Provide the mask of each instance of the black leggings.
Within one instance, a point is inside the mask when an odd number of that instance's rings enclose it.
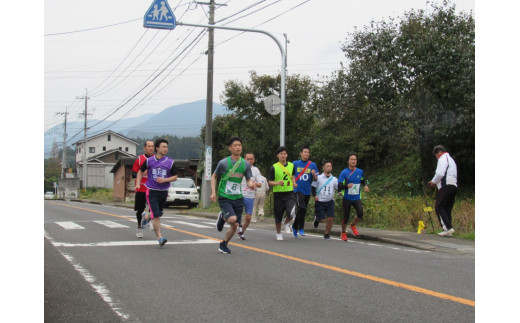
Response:
[[[342,200],[343,218],[342,223],[348,223],[348,222],[350,218],[350,214],[351,206],[354,206],[356,213],[357,216],[360,220],[363,216],[363,209],[362,205],[361,200],[355,200],[353,201],[344,199]]]
[[[303,208],[297,207],[296,210],[296,217],[293,224],[293,228],[298,229],[296,230],[304,229],[306,213],[307,213],[307,208]],[[308,207],[309,202],[310,198],[310,195],[303,195],[302,193],[301,197],[303,200],[306,206]]]
[[[137,225],[139,229],[141,226],[142,214],[144,211],[146,207],[147,203],[146,196],[146,192],[136,192],[135,194],[134,211],[136,211]]]

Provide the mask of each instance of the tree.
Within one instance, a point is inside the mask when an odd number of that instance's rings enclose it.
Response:
[[[215,118],[213,122],[213,159],[218,160],[229,154],[226,143],[230,136],[238,135],[244,141],[244,152],[252,152],[256,154],[257,166],[263,172],[267,172],[268,168],[276,161],[275,151],[280,144],[280,116],[273,116],[265,111],[263,100],[269,95],[274,94],[280,96],[281,76],[259,75],[252,70],[249,85],[231,81],[226,82],[224,91],[221,97],[222,104],[227,106],[233,113],[229,115]],[[312,134],[309,130],[313,122],[311,99],[317,89],[316,85],[310,78],[299,75],[291,75],[286,78],[286,107],[285,144],[293,155],[289,158],[299,158],[295,153],[299,151],[301,145],[308,144],[312,139]]]
[[[340,141],[354,148],[369,160],[369,166],[381,167],[398,162],[405,156],[418,155],[421,163],[420,175],[424,184],[432,175],[434,161],[431,151],[435,144],[443,144],[450,150],[461,165],[461,179],[470,185],[474,183],[474,79],[475,66],[474,21],[473,16],[463,13],[456,14],[454,5],[447,1],[440,5],[432,5],[433,10],[428,16],[421,10],[407,12],[398,23],[394,20],[378,22],[350,34],[342,48],[348,61],[348,66],[337,72],[323,87],[315,103],[324,119],[318,126],[319,133],[337,133],[326,140],[336,148]]]

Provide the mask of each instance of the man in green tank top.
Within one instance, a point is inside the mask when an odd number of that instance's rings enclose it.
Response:
[[[254,185],[252,180],[251,165],[244,160],[241,156],[242,148],[242,140],[238,137],[231,137],[228,143],[228,147],[232,155],[223,159],[218,164],[211,178],[211,201],[217,202],[217,180],[220,175],[220,181],[218,187],[218,202],[221,209],[217,220],[216,227],[219,232],[223,230],[224,223],[228,223],[230,227],[227,232],[223,241],[220,243],[219,252],[226,253],[231,253],[227,245],[235,233],[240,222],[243,210],[244,202],[242,194],[241,185],[244,176],[249,187],[253,189]]]
[[[288,233],[292,233],[289,223],[295,216],[295,198],[293,190],[297,187],[295,180],[295,168],[293,164],[287,161],[288,155],[288,151],[286,147],[282,146],[277,149],[276,153],[279,161],[271,167],[268,175],[269,185],[273,187],[274,197],[274,210],[276,230],[277,232],[276,236],[277,240],[283,240],[283,236],[281,232],[281,224],[284,212],[286,212],[285,226]]]

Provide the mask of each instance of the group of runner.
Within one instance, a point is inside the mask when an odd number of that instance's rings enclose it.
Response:
[[[272,165],[267,178],[269,186],[273,188],[274,204],[274,214],[277,240],[283,240],[282,221],[284,222],[285,232],[291,234],[296,238],[305,235],[304,227],[307,208],[311,195],[314,199],[315,215],[313,224],[316,229],[321,222],[326,224],[324,239],[328,240],[333,223],[336,191],[342,196],[342,211],[341,240],[348,241],[346,231],[352,206],[356,211],[356,215],[350,225],[352,235],[358,236],[357,223],[363,216],[363,207],[361,201],[362,192],[370,192],[362,169],[357,168],[358,156],[353,153],[347,156],[348,165],[337,178],[332,175],[332,161],[324,160],[321,174],[316,164],[310,160],[310,150],[308,146],[300,148],[300,160],[288,162],[288,149],[282,145],[276,151],[278,162]],[[250,223],[256,189],[266,186],[257,179],[262,177],[259,171],[254,165],[254,153],[248,153],[242,158],[242,140],[238,137],[231,137],[228,142],[229,156],[220,160],[211,178],[211,201],[218,202],[220,209],[216,224],[217,231],[221,232],[226,222],[230,226],[218,248],[220,253],[231,253],[228,244],[236,232],[241,240],[245,240],[245,232]],[[159,139],[154,142],[147,141],[144,146],[145,153],[137,158],[133,166],[136,193],[134,209],[136,213],[138,227],[136,237],[143,238],[142,230],[152,224],[160,246],[164,245],[168,240],[161,235],[160,219],[162,215],[171,182],[177,180],[177,170],[173,160],[167,157],[169,143],[164,139]],[[451,225],[451,214],[456,192],[456,165],[442,145],[434,148],[434,154],[439,160],[439,165],[435,176],[430,185],[438,185],[443,200],[435,206],[444,230],[440,235],[451,235],[454,231]],[[245,208],[246,217],[242,226],[242,214]],[[147,203],[149,207],[149,213],[144,212]]]
[[[283,220],[286,233],[291,233],[295,238],[305,235],[304,227],[307,208],[311,194],[315,201],[315,214],[314,227],[317,228],[320,222],[327,222],[324,239],[330,239],[330,230],[332,226],[334,214],[334,194],[338,189],[343,197],[343,214],[341,240],[347,241],[346,227],[349,222],[351,205],[355,208],[357,213],[353,221],[350,225],[352,232],[355,236],[359,234],[355,224],[363,217],[363,210],[361,202],[361,191],[370,191],[365,182],[363,170],[357,168],[357,154],[348,155],[348,167],[341,172],[339,179],[332,175],[332,162],[328,160],[322,163],[323,171],[320,175],[317,165],[310,160],[310,149],[306,146],[301,148],[300,153],[301,159],[293,162],[287,161],[288,155],[288,149],[282,145],[276,151],[278,162],[271,166],[267,179],[269,186],[273,188],[274,202],[274,214],[277,240],[283,240],[282,225]],[[219,251],[223,253],[232,253],[227,245],[237,231],[240,239],[245,240],[244,234],[251,218],[250,209],[253,202],[248,197],[244,197],[243,193],[261,186],[254,182],[255,176],[254,155],[250,153],[246,153],[246,159],[241,157],[242,149],[242,140],[238,137],[231,137],[228,142],[230,155],[219,162],[211,178],[211,201],[217,202],[217,194],[220,210],[216,224],[217,231],[222,232],[225,223],[229,223],[229,228],[219,246]],[[241,224],[241,218],[245,207],[246,219],[242,228]]]

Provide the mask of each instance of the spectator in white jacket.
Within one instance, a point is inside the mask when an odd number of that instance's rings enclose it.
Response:
[[[452,210],[455,202],[455,198],[457,191],[457,166],[454,160],[442,145],[434,146],[433,155],[438,159],[435,175],[429,183],[429,185],[433,187],[437,186],[438,190],[435,206],[436,213],[443,230],[443,231],[438,234],[441,236],[451,236],[455,231],[452,226]]]

